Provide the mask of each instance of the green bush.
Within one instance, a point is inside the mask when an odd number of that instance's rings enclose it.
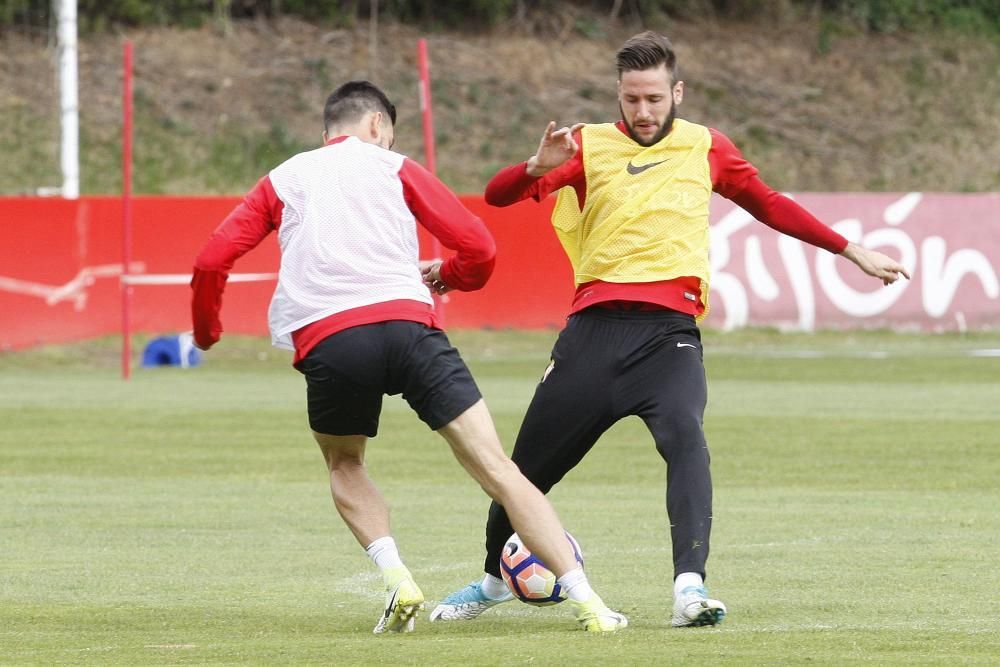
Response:
[[[79,0],[78,11],[82,29],[98,31],[117,25],[198,25],[219,14],[239,18],[293,15],[309,20],[348,25],[372,12],[372,0]],[[971,31],[991,30],[1000,32],[1000,0],[820,0],[819,7],[825,19],[847,20],[869,31],[880,33],[944,28]],[[408,23],[475,29],[490,28],[523,12],[559,12],[570,6],[588,8],[598,16],[609,16],[616,5],[614,0],[591,0],[584,2],[557,0],[381,0],[378,5],[380,16]],[[632,0],[618,5],[618,20],[650,21],[661,15],[693,20],[710,15],[737,20],[774,19],[788,13],[799,14],[811,12],[817,7],[814,0]],[[52,0],[0,0],[0,29],[19,28],[44,29],[52,23]]]
[[[976,30],[985,29],[1000,30],[1000,3],[995,0],[823,0],[822,5],[825,11],[845,16],[856,21],[868,30],[875,32],[913,31],[931,28],[954,28],[964,30]]]

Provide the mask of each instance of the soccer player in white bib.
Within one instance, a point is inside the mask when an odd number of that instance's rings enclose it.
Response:
[[[423,422],[445,438],[457,459],[489,496],[506,507],[523,541],[557,573],[581,628],[593,632],[613,631],[628,625],[625,617],[609,609],[593,589],[575,558],[554,509],[503,452],[491,416],[466,365],[437,323],[431,292],[480,289],[492,274],[496,247],[487,229],[441,182],[415,162],[392,150],[396,110],[382,91],[369,82],[357,81],[341,85],[325,102],[323,146],[294,156],[265,175],[211,236],[194,263],[192,311],[195,343],[206,351],[220,339],[222,294],[234,261],[275,232],[281,251],[279,278],[268,313],[273,344],[295,351],[293,365],[306,377],[309,424],[328,466],[330,487],[336,509],[381,572],[387,601],[373,632],[410,632],[425,597],[402,559],[389,528],[389,508],[365,470],[366,440],[376,435],[383,396],[401,394]],[[422,225],[456,255],[444,261],[419,262],[416,225]]]

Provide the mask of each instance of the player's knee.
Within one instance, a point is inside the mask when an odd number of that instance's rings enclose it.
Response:
[[[468,467],[468,471],[487,495],[495,501],[499,502],[513,492],[516,485],[516,478],[521,477],[520,470],[508,459],[504,457],[481,462],[476,465]]]
[[[675,456],[693,453],[699,454],[707,449],[701,419],[693,415],[674,415],[656,425],[653,432],[657,449],[662,457],[666,460]]]
[[[322,434],[314,431],[314,437],[320,449],[328,468],[332,473],[338,470],[355,468],[364,465],[364,456],[367,437],[362,435],[340,436]]]
[[[513,499],[525,494],[527,489],[534,490],[534,486],[524,477],[516,465],[511,460],[507,459],[490,470],[489,475],[479,483],[483,489],[493,500],[502,505],[507,505]]]
[[[364,467],[364,459],[362,454],[358,454],[335,449],[323,451],[325,461],[331,474],[351,475],[356,474]]]

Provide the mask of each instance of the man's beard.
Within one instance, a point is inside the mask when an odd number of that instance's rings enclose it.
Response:
[[[671,105],[670,111],[659,131],[649,140],[644,140],[638,137],[633,128],[625,118],[621,105],[619,103],[619,107],[623,123],[629,135],[635,142],[644,147],[649,147],[654,145],[664,138],[670,131],[676,115],[676,104]]]

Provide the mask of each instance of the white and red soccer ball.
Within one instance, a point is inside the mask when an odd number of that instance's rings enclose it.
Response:
[[[554,573],[524,545],[515,532],[507,541],[503,549],[500,560],[502,578],[514,596],[524,602],[539,606],[552,605],[563,601],[566,597]],[[578,543],[567,531],[566,536],[572,547],[577,562],[583,567],[582,552]]]

